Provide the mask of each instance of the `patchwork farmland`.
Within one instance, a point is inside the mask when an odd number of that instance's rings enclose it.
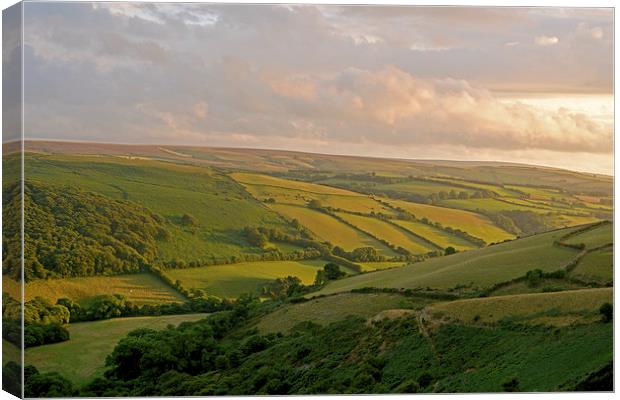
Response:
[[[381,375],[387,391],[396,391],[406,375],[422,391],[499,390],[516,375],[527,390],[570,388],[590,384],[589,375],[603,376],[611,361],[608,306],[613,308],[613,233],[610,179],[567,171],[494,165],[466,165],[305,154],[260,150],[215,149],[177,146],[141,147],[31,142],[25,157],[26,170],[27,252],[24,260],[27,339],[26,364],[35,366],[42,376],[56,371],[92,396],[97,378],[122,373],[113,369],[135,342],[146,348],[182,344],[174,355],[205,351],[206,356],[181,355],[194,363],[190,368],[210,368],[233,382],[239,371],[260,369],[254,361],[268,358],[288,367],[286,374],[304,373],[297,364],[332,361],[347,383],[362,373],[345,362],[354,355],[370,366],[383,365],[370,354],[387,354]],[[4,265],[4,318],[10,323],[17,314],[16,301],[20,298],[19,263],[7,256]],[[578,372],[562,370],[544,381],[529,372],[530,366],[562,361],[569,356],[584,360]],[[17,246],[18,228],[13,225],[17,187],[5,181],[6,247]],[[547,359],[517,353],[512,361],[504,355],[509,342],[539,349]],[[66,329],[68,340],[51,343],[39,329]],[[191,376],[199,387],[216,387],[211,374]],[[14,335],[5,339],[7,360],[17,361]],[[596,357],[579,343],[585,332],[592,332]],[[544,343],[550,328],[567,351]],[[466,384],[454,377],[476,373],[480,380]],[[15,168],[20,159],[5,154],[5,168]],[[320,366],[323,375],[335,369]],[[466,354],[471,365],[459,361]]]

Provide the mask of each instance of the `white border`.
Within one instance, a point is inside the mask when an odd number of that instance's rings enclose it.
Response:
[[[358,4],[395,5],[460,6],[541,7],[615,7],[615,1],[611,0],[568,1],[564,0],[531,0],[521,1],[507,0],[503,1],[481,0],[450,0],[446,1],[428,0],[422,1],[400,0],[375,0],[367,1],[341,0],[337,1],[323,0],[315,0],[304,3],[309,4],[330,4],[353,5]],[[424,395],[379,395],[371,397],[379,399],[426,399],[430,398],[453,399],[466,399],[503,397],[513,399],[550,399],[559,398],[568,400],[588,398],[593,400],[600,399],[614,398],[615,394],[597,393],[563,393],[531,394],[515,393],[513,394],[492,394]],[[240,3],[253,4],[302,4],[305,2],[285,1],[244,0]],[[615,56],[618,43],[618,33],[614,28],[614,94],[619,86],[615,78],[618,67],[615,63]],[[311,398],[327,398],[335,400],[347,400],[353,398],[361,398],[369,396],[311,396]],[[0,0],[0,5],[3,10],[16,3],[16,1],[8,0]],[[619,336],[618,331],[618,318],[614,318],[614,344],[616,344]],[[614,243],[614,265],[618,265],[619,256],[615,240]],[[0,392],[0,400],[15,399],[11,395],[5,392]],[[188,1],[170,0],[154,0],[149,2],[161,2],[188,3]],[[306,396],[286,396],[287,400],[299,400],[309,398]],[[620,189],[616,185],[614,189],[615,199],[620,197]],[[619,226],[614,223],[614,237],[618,237]],[[231,3],[231,1],[221,0],[211,0],[210,3]],[[614,218],[617,218],[617,201],[614,201]],[[618,283],[619,271],[615,268],[614,280]],[[616,153],[620,145],[614,139],[614,152]],[[620,388],[617,374],[614,378],[616,388]],[[618,305],[617,298],[618,294],[614,289],[614,302]],[[226,398],[241,398],[230,395],[230,397],[211,397],[215,399]],[[618,104],[614,103],[614,116],[618,111]],[[617,362],[617,345],[614,349],[614,358]],[[614,175],[618,174],[617,164],[614,164]],[[76,0],[65,0],[62,2],[80,2]],[[260,396],[248,396],[244,398],[257,398]],[[175,397],[159,397],[163,399],[172,399]],[[22,132],[23,130],[23,112],[22,114]],[[0,19],[0,33],[1,31],[1,17]],[[22,94],[23,92],[23,79],[22,81]],[[1,162],[0,164],[0,177],[1,175]]]

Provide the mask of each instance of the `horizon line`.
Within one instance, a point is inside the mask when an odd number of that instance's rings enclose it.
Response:
[[[113,142],[82,140],[52,139],[44,138],[34,138],[30,139],[20,139],[7,141],[3,141],[3,146],[9,144],[23,142],[42,142],[88,144],[92,144],[126,146],[142,146],[161,147],[165,146],[188,147],[219,149],[274,151],[314,155],[346,157],[359,158],[367,158],[379,160],[393,160],[407,162],[436,162],[471,163],[494,163],[499,164],[565,171],[596,176],[607,177],[615,179],[615,175],[585,171],[575,170],[553,166],[510,161],[488,160],[458,160],[454,159],[420,158],[411,158],[380,156],[375,156],[335,153],[327,153],[303,151],[301,150],[235,146],[217,146],[186,144],[143,143]],[[614,167],[615,165],[615,153],[614,155]]]

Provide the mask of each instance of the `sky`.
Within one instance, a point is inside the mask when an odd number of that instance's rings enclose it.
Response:
[[[24,3],[24,91],[26,137],[44,139],[286,149],[322,153],[422,159],[485,160],[531,163],[613,175],[613,13],[612,9],[344,6],[321,6],[129,3]]]

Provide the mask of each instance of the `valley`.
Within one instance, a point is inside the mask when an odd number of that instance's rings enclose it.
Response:
[[[58,373],[84,395],[149,394],[148,374],[167,372],[156,384],[158,392],[172,395],[322,393],[329,389],[341,393],[487,391],[504,391],[515,378],[521,391],[571,390],[604,373],[612,358],[610,328],[603,309],[613,303],[613,236],[612,177],[515,164],[401,160],[245,149],[225,149],[173,146],[134,146],[28,141],[25,156],[25,297],[33,344],[25,350],[25,364],[35,366],[39,375]],[[18,187],[4,181],[5,246],[18,246],[14,201]],[[14,301],[20,297],[18,260],[4,259],[3,296]],[[35,329],[57,324],[68,332],[68,340],[48,343]],[[121,353],[135,345],[145,367],[129,377],[122,373],[133,364]],[[568,358],[583,360],[577,370],[555,369],[542,377],[532,375],[532,369],[564,364]],[[149,352],[152,346],[166,348],[166,359],[159,359]],[[279,360],[282,369],[266,370],[262,360]],[[512,342],[535,350],[508,352]],[[7,169],[20,159],[4,154]],[[558,344],[543,341],[552,332]],[[588,332],[592,337],[590,349],[583,341]],[[252,370],[265,379],[247,378]],[[302,366],[313,365],[314,376]],[[13,318],[9,306],[3,318]],[[5,354],[13,346],[5,339]],[[291,377],[304,380],[301,387]]]

